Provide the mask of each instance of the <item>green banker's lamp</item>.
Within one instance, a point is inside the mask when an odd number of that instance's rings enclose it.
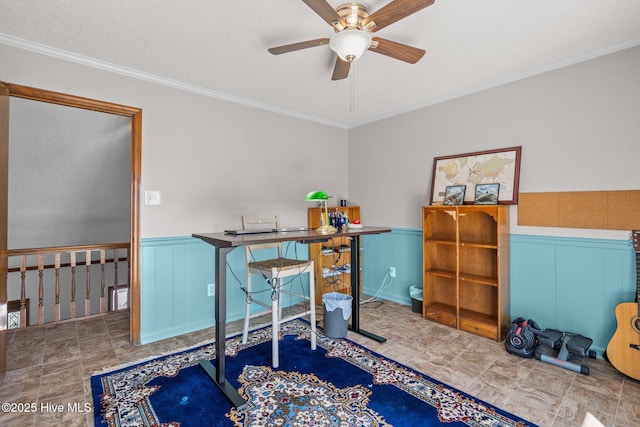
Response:
[[[325,192],[321,191],[312,191],[306,195],[305,200],[310,201],[317,201],[321,202],[324,208],[324,213],[321,208],[321,226],[315,230],[322,234],[332,234],[338,231],[335,227],[331,226],[328,222],[328,208],[327,204],[329,196]]]

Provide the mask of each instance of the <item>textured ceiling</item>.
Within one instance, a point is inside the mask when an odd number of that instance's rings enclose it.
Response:
[[[214,96],[341,127],[351,127],[580,61],[640,44],[640,0],[436,0],[435,4],[376,33],[380,37],[425,49],[427,53],[418,64],[412,65],[369,51],[354,64],[352,77],[339,81],[330,81],[335,57],[327,45],[276,56],[267,53],[269,47],[331,36],[333,29],[300,0],[236,0],[232,1],[192,0],[185,2],[162,0],[77,0],[55,1],[29,0],[0,0],[0,42],[45,52],[97,66],[119,66],[123,72],[162,81]],[[389,0],[363,0],[371,13],[386,4]],[[334,7],[345,2],[329,0]]]

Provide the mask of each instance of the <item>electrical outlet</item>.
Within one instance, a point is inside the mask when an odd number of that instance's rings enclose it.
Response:
[[[215,284],[213,283],[209,283],[207,286],[207,296],[215,296]]]
[[[389,274],[391,278],[395,278],[396,276],[396,268],[394,267],[390,267],[389,270]]]

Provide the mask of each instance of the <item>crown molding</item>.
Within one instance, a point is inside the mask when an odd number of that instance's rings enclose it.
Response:
[[[549,64],[479,85],[473,86],[451,94],[441,97],[432,98],[423,102],[394,110],[359,121],[353,122],[338,122],[288,109],[225,93],[171,79],[89,57],[5,34],[0,32],[0,43],[48,56],[141,80],[221,100],[304,120],[342,129],[350,129],[442,103],[540,74],[562,68],[640,45],[640,38],[632,39],[615,45]]]
[[[573,65],[602,56],[614,53],[640,45],[640,38],[636,38],[618,44],[601,49],[585,53],[581,55],[545,65],[519,73],[507,76],[484,84],[471,87],[440,97],[430,99],[423,102],[377,115],[361,121],[356,122],[352,122],[347,125],[349,129],[361,126],[431,106],[493,88],[551,71]]]
[[[225,93],[167,78],[111,63],[94,58],[78,54],[61,49],[0,33],[0,43],[13,47],[98,69],[168,87],[250,107],[321,124],[344,129],[348,128],[346,123],[333,121],[292,110]]]

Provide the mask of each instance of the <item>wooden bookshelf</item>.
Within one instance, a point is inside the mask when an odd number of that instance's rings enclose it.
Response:
[[[509,326],[509,207],[494,205],[465,205],[461,206],[423,206],[423,317],[465,331],[501,341],[504,337]]]

